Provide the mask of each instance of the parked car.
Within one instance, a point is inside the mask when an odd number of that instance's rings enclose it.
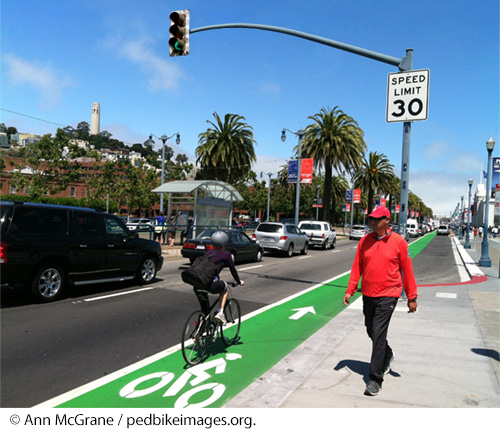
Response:
[[[129,231],[121,219],[113,215],[98,212],[87,208],[19,202],[0,202],[0,283],[15,286],[19,285],[31,293],[35,300],[41,302],[56,301],[74,286],[96,283],[134,279],[141,284],[150,283],[162,267],[163,261],[160,245],[156,242],[139,238],[136,232]]]
[[[392,231],[396,233],[400,234],[400,225],[398,224],[394,224],[390,226]]]
[[[258,262],[262,260],[264,250],[261,245],[253,241],[244,233],[239,229],[232,229],[228,230],[221,230],[227,233],[229,239],[226,245],[225,249],[231,253],[234,262],[253,261]],[[198,257],[204,255],[206,250],[213,249],[214,247],[210,239],[211,236],[217,229],[205,229],[195,238],[184,241],[181,251],[182,256],[189,259],[191,263]]]
[[[355,239],[360,239],[370,232],[371,230],[367,226],[363,225],[353,225],[351,229],[349,231],[349,238],[350,240]]]
[[[300,230],[306,234],[309,238],[309,246],[318,246],[325,250],[331,248],[335,248],[336,244],[336,231],[331,227],[330,223],[322,221],[300,221],[299,226]]]
[[[296,225],[292,224],[277,222],[262,222],[256,229],[253,235],[253,239],[260,243],[266,252],[284,252],[287,256],[291,257],[295,251],[299,251],[303,254],[307,254],[309,245],[309,240],[307,235],[300,230]]]
[[[134,219],[130,219],[130,221],[126,223],[126,225],[129,230],[144,231],[150,231],[154,225],[154,221],[150,219],[144,218],[132,218]]]
[[[447,225],[439,225],[437,232],[437,235],[449,235],[449,229]]]

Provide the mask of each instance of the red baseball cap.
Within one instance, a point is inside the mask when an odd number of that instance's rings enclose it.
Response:
[[[371,214],[368,215],[368,217],[374,218],[378,218],[385,217],[390,218],[390,214],[389,210],[385,207],[378,207],[374,209]]]

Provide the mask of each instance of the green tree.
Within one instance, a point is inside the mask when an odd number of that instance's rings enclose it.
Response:
[[[348,180],[343,176],[339,175],[332,178],[331,198],[332,208],[332,223],[343,221],[342,203],[345,201],[345,197],[346,191],[349,187]]]
[[[214,179],[224,181],[229,183],[233,183],[239,179],[246,178],[251,170],[252,163],[256,161],[254,146],[256,143],[253,137],[252,127],[245,123],[245,118],[239,115],[233,114],[226,114],[223,122],[217,113],[214,114],[216,122],[207,121],[212,127],[207,129],[207,131],[199,134],[199,145],[195,152],[197,158],[196,163],[200,165],[201,169],[197,176],[197,179]]]
[[[332,173],[334,168],[337,172],[346,171],[353,174],[361,165],[362,159],[366,149],[366,145],[363,138],[364,134],[356,121],[336,107],[332,111],[322,108],[320,112],[308,118],[315,122],[306,128],[306,132],[302,144],[302,156],[312,158],[316,167],[324,166],[325,174],[325,183],[323,193],[323,219],[331,222]]]
[[[357,172],[354,177],[354,186],[365,191],[367,194],[368,214],[371,213],[374,206],[374,198],[376,192],[380,193],[384,192],[388,193],[392,186],[392,182],[394,177],[393,166],[385,155],[377,152],[370,152],[368,159],[364,158],[363,157],[362,166]]]
[[[83,121],[79,123],[78,124],[76,130],[76,137],[79,139],[84,140],[88,140],[90,136],[90,126],[88,122]]]
[[[19,164],[11,159],[10,164],[13,169],[12,173],[11,182],[17,189],[21,190],[25,187],[26,195],[31,201],[39,200],[43,195],[52,194],[56,194],[66,189],[70,183],[79,180],[81,173],[81,165],[69,159],[80,152],[77,146],[69,144],[69,138],[62,129],[57,129],[56,135],[53,139],[50,134],[45,135],[36,143],[19,151],[19,156],[22,160]],[[69,154],[65,153],[69,150]]]

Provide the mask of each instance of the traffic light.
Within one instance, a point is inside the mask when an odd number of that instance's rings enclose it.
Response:
[[[169,32],[171,36],[169,40],[170,54],[171,57],[178,56],[184,56],[189,54],[189,9],[171,12],[170,17],[171,25],[169,29]]]

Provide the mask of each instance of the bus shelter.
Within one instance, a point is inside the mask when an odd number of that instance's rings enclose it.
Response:
[[[166,216],[177,215],[177,229],[189,231],[189,225],[188,214],[192,214],[192,234],[188,237],[195,237],[197,228],[202,229],[206,227],[227,227],[232,225],[233,213],[233,203],[237,201],[243,201],[241,194],[232,186],[222,181],[208,180],[188,180],[184,181],[174,181],[162,184],[151,192],[161,194],[168,194],[168,204]]]

